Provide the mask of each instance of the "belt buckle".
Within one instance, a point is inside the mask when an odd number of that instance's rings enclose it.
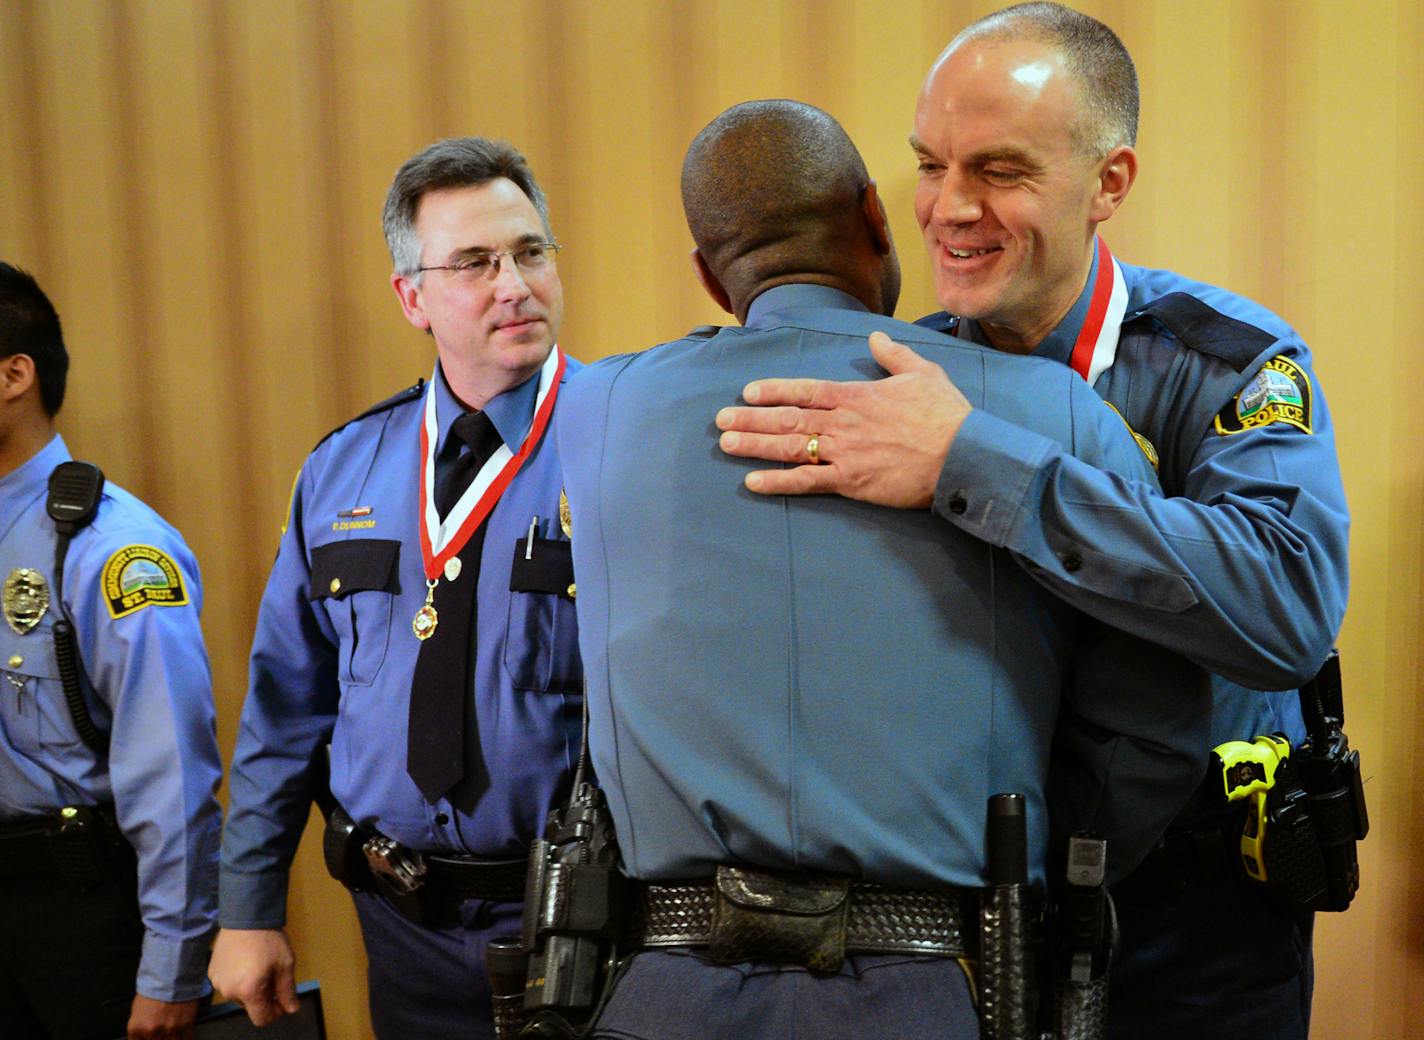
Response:
[[[376,882],[390,895],[400,897],[413,895],[424,885],[427,868],[423,858],[419,853],[402,846],[389,837],[379,835],[368,839],[361,848]]]
[[[840,970],[845,958],[850,878],[827,875],[800,875],[719,865],[714,882],[714,906],[708,954],[720,964],[762,960],[801,965],[815,972],[834,973]]]

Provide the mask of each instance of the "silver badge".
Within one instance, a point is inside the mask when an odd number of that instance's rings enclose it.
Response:
[[[15,632],[22,635],[34,629],[49,607],[50,595],[47,583],[40,572],[31,568],[16,568],[7,576],[0,594],[0,604],[6,621]]]
[[[456,556],[452,556],[444,564],[443,572],[446,580],[452,582],[458,578],[462,570],[462,566],[460,558]]]

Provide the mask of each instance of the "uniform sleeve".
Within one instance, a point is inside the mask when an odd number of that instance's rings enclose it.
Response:
[[[1024,453],[1020,438],[1000,436],[990,424],[967,424],[953,444],[937,489],[934,510],[950,523],[990,543],[1009,548],[1038,580],[1073,606],[1106,623],[1161,644],[1242,685],[1267,691],[1295,687],[1313,675],[1328,653],[1343,617],[1348,585],[1348,516],[1335,452],[1333,430],[1324,398],[1315,387],[1310,433],[1280,421],[1228,435],[1209,427],[1187,435],[1197,437],[1178,496],[1161,498],[1150,485],[1110,473],[1060,451]],[[1292,357],[1312,381],[1303,345],[1295,346]],[[1244,390],[1256,375],[1254,368],[1241,379]]]
[[[206,977],[208,948],[216,917],[216,872],[221,817],[216,792],[221,776],[210,671],[200,626],[201,588],[197,563],[181,539],[167,527],[106,526],[71,554],[65,598],[76,597],[75,625],[91,685],[112,713],[108,768],[120,830],[137,854],[139,906],[145,931],[137,984],[138,993],[162,1001],[192,1001],[210,992]],[[79,584],[80,575],[101,575],[98,582]]]
[[[289,869],[309,815],[316,784],[324,781],[324,748],[334,727],[339,703],[335,633],[308,597],[310,570],[302,523],[312,481],[309,461],[294,489],[289,518],[261,604],[251,655],[248,693],[243,707],[229,782],[229,812],[223,839],[220,881],[220,923],[227,928],[277,928],[285,923]]]

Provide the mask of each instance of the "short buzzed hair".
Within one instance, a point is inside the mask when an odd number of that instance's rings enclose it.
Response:
[[[763,100],[743,103],[726,110],[700,132],[690,146],[682,167],[681,192],[690,232],[708,266],[719,278],[733,262],[748,261],[747,277],[764,277],[786,264],[804,272],[836,246],[836,233],[854,219],[870,176],[852,141],[834,118],[813,106],[790,100]]]
[[[405,162],[397,172],[387,195],[383,211],[383,228],[396,273],[419,281],[422,245],[414,228],[421,197],[429,191],[477,186],[501,178],[510,180],[529,198],[539,215],[547,236],[552,239],[546,199],[522,153],[506,141],[470,136],[442,140],[431,145]]]
[[[971,39],[1005,40],[1026,39],[1055,45],[1080,87],[1083,111],[1071,131],[1079,149],[1095,157],[1103,156],[1116,147],[1136,144],[1140,102],[1137,74],[1130,54],[1113,30],[1098,20],[1055,2],[1033,2],[1014,5],[986,16],[967,26],[950,44],[946,52]]]
[[[60,319],[50,300],[30,274],[5,262],[0,262],[0,360],[22,353],[34,361],[41,403],[46,413],[52,417],[58,413],[64,400],[69,359],[63,340]]]

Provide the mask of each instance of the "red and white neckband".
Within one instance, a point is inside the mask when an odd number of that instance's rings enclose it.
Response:
[[[556,344],[541,368],[532,424],[523,442],[516,451],[504,444],[487,460],[445,518],[441,520],[435,501],[435,455],[438,442],[438,427],[433,379],[427,389],[420,447],[422,460],[420,491],[420,542],[425,575],[428,581],[436,581],[492,510],[516,474],[538,445],[550,420],[567,361]],[[455,574],[446,574],[452,581],[460,566],[457,560],[452,568]]]
[[[1099,263],[1087,313],[1069,359],[1069,366],[1091,385],[1113,364],[1119,340],[1122,320],[1126,312],[1129,295],[1122,270],[1100,236],[1097,241]]]

